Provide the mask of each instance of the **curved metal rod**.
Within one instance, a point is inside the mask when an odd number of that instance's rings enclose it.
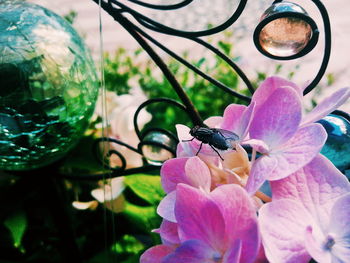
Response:
[[[330,57],[331,49],[331,30],[330,21],[327,10],[326,9],[322,2],[318,0],[311,0],[317,7],[319,10],[321,14],[324,26],[325,40],[324,54],[322,62],[319,70],[313,81],[306,87],[303,93],[305,95],[309,93],[320,81],[324,75],[327,68]]]
[[[250,103],[251,98],[247,96],[241,94],[233,90],[224,84],[208,75],[190,63],[174,52],[172,51],[156,40],[144,31],[135,25],[133,25],[136,31],[140,33],[144,37],[160,48],[175,59],[214,85],[220,88],[231,95]],[[198,38],[192,38],[188,37],[188,39],[195,41],[211,50],[220,57],[231,66],[242,79],[245,83],[250,91],[254,94],[254,88],[247,77],[243,72],[230,58],[225,55],[219,50],[202,40]]]
[[[133,24],[128,20],[119,12],[112,12],[116,10],[106,3],[102,2],[101,4],[105,11],[106,11],[121,25],[126,29],[149,55],[157,65],[163,73],[185,106],[188,114],[194,124],[201,125],[203,121],[198,112],[194,106],[192,102],[176,79],[162,59],[159,56],[145,40],[134,28]],[[92,0],[96,3],[99,0]]]
[[[181,2],[176,4],[166,5],[158,5],[146,3],[142,1],[136,0],[128,0],[128,1],[139,5],[145,7],[160,10],[172,10],[181,8],[193,2],[193,0],[185,0]]]
[[[165,34],[176,35],[186,37],[190,36],[195,37],[211,35],[222,31],[226,29],[230,26],[239,18],[243,11],[248,0],[240,0],[239,4],[236,10],[231,17],[221,24],[215,27],[209,29],[198,31],[187,31],[179,30],[166,26],[151,19],[143,15],[136,11],[121,3],[116,0],[110,0],[110,2],[118,6],[127,12],[133,15],[138,17],[156,28]],[[92,0],[95,1],[97,0]]]
[[[121,172],[119,171],[112,171],[107,173],[91,174],[79,174],[73,173],[75,174],[69,174],[65,173],[59,175],[61,176],[68,179],[73,180],[90,180],[94,181],[99,180],[105,180],[106,178],[110,179],[122,176],[125,176],[139,173],[152,172],[156,172],[154,171],[158,172],[153,175],[158,176],[159,176],[160,168],[160,166],[149,165],[145,165],[141,167],[127,169]],[[151,175],[153,174],[149,174],[147,175]]]
[[[137,135],[140,141],[142,141],[143,137],[143,133],[142,135],[139,128],[137,122],[138,116],[141,110],[145,107],[153,103],[165,102],[173,105],[181,109],[182,110],[186,113],[188,113],[186,107],[182,104],[174,100],[167,98],[152,98],[154,99],[150,99],[141,104],[137,109],[134,115],[133,124],[134,122],[134,128]]]
[[[98,154],[98,152],[100,152],[99,144],[102,142],[111,142],[125,147],[132,151],[133,151],[141,155],[143,154],[139,152],[139,150],[119,140],[112,138],[103,137],[95,140],[93,147],[95,155],[96,160],[98,160],[103,165],[105,169],[111,170],[117,172],[123,172],[126,168],[127,162],[123,155],[118,151],[114,149],[108,151],[107,156],[109,157],[114,154],[118,156],[122,163],[121,167],[116,168],[112,167],[104,161],[104,158],[101,159]]]

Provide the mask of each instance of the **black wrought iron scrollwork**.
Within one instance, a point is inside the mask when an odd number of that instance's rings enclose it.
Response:
[[[132,147],[120,141],[109,138],[102,138],[98,139],[95,146],[103,142],[118,144],[125,147],[139,154],[143,159],[143,166],[138,168],[126,169],[127,165],[127,160],[123,157],[121,153],[114,149],[108,152],[106,156],[115,155],[121,159],[121,166],[117,167],[110,167],[108,163],[104,163],[105,167],[110,169],[113,176],[125,175],[137,171],[151,169],[158,169],[163,160],[150,160],[147,155],[144,148],[151,147],[158,147],[169,153],[169,157],[175,155],[177,140],[176,136],[166,130],[157,127],[148,129],[141,131],[138,126],[137,122],[140,111],[147,106],[154,103],[165,102],[177,107],[186,112],[193,125],[204,125],[201,117],[193,104],[175,77],[157,53],[149,43],[153,44],[202,77],[231,96],[241,99],[243,101],[250,102],[250,97],[239,93],[215,79],[198,68],[154,38],[145,29],[155,32],[182,38],[192,41],[209,50],[226,62],[229,67],[240,77],[252,95],[254,92],[254,87],[246,75],[232,59],[215,47],[200,37],[208,36],[223,31],[232,25],[242,14],[248,0],[240,0],[237,7],[230,16],[230,17],[220,24],[204,30],[194,31],[187,31],[181,30],[164,25],[130,7],[125,1],[121,2],[117,0],[92,0],[96,3],[119,23],[140,45],[148,54],[160,69],[171,85],[173,89],[177,94],[182,103],[172,100],[163,98],[151,99],[140,105],[134,116],[134,125],[136,133],[140,141],[137,148]],[[323,20],[325,45],[324,49],[324,53],[320,68],[316,76],[304,91],[304,95],[310,92],[319,82],[324,74],[327,67],[330,55],[331,42],[330,38],[331,34],[330,25],[328,14],[322,3],[318,0],[310,0],[316,5],[320,12]],[[142,7],[162,11],[174,10],[186,7],[194,1],[192,0],[184,0],[174,4],[163,5],[153,4],[138,0],[128,0],[127,2]],[[306,22],[311,24],[314,35],[309,46],[298,55],[299,57],[308,53],[317,43],[319,33],[315,22],[310,18]],[[159,141],[155,140],[156,136],[154,134],[165,137]],[[271,4],[282,2],[282,0],[277,0]],[[301,17],[301,16],[293,14],[293,16]],[[264,25],[260,25],[260,30],[263,26]],[[255,34],[255,38],[259,35]]]

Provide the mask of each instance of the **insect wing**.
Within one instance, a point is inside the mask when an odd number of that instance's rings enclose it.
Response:
[[[224,138],[227,143],[227,145],[230,149],[231,148],[234,146],[231,144],[239,140],[239,136],[236,134],[230,131],[222,129],[215,129],[217,133],[218,133]]]

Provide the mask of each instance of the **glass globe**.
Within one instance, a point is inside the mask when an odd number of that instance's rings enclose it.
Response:
[[[89,119],[93,112],[98,90],[98,84],[96,72],[90,55],[82,40],[73,28],[63,18],[44,8],[37,5],[20,1],[0,0],[0,169],[9,170],[26,170],[36,168],[50,164],[65,155],[77,142],[87,127]]]
[[[328,136],[327,140],[324,146],[321,151],[321,153],[331,160],[334,165],[339,169],[343,171],[350,168],[350,122],[346,118],[333,114],[331,114],[318,121],[319,123],[323,125],[327,132]]]

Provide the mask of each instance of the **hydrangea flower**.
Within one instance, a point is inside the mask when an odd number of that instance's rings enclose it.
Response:
[[[243,188],[236,185],[223,185],[218,187],[209,193],[185,184],[179,184],[176,188],[176,198],[175,213],[179,242],[178,246],[162,245],[151,248],[143,254],[140,260],[141,263],[155,263],[159,262],[166,263],[211,263],[220,262],[224,263],[245,262],[254,262],[258,254],[260,246],[260,239],[257,222],[256,210],[249,197]]]
[[[273,196],[272,202],[264,205],[259,211],[259,223],[267,258],[272,262],[308,262],[312,257],[319,262],[347,262],[350,258],[350,185],[345,176],[324,156],[318,154],[308,165],[284,179],[271,183]]]

